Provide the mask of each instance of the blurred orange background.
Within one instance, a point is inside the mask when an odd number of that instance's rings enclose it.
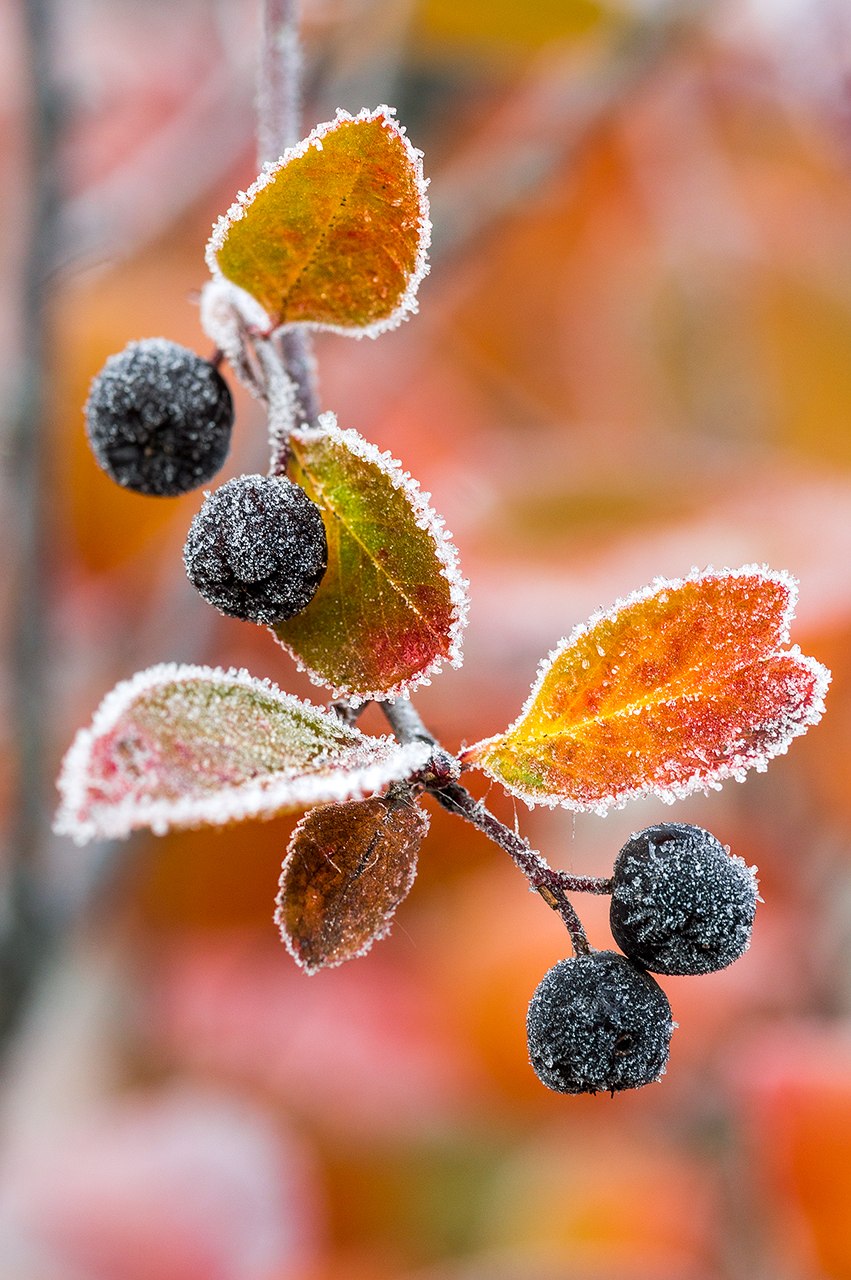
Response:
[[[607,817],[519,811],[520,829],[557,866],[604,876],[629,831],[671,817],[704,825],[759,870],[762,898],[750,953],[718,976],[662,980],[679,1024],[663,1083],[613,1099],[549,1095],[526,1062],[525,1006],[545,970],[568,951],[563,929],[498,849],[435,808],[417,882],[388,939],[364,959],[307,979],[278,940],[271,913],[290,821],[129,841],[116,858],[43,835],[37,870],[70,925],[54,938],[7,1051],[0,1172],[0,1280],[770,1280],[851,1280],[851,298],[851,9],[844,0],[698,0],[673,7],[650,0],[464,0],[305,0],[305,130],[335,111],[391,102],[427,159],[435,234],[432,272],[420,290],[420,315],[376,342],[317,338],[322,405],[404,462],[452,528],[473,598],[463,670],[446,672],[417,698],[423,717],[450,749],[500,730],[517,714],[541,657],[578,621],[656,576],[756,562],[790,569],[802,582],[794,640],[834,669],[825,720],[763,774],[668,809],[646,800]],[[321,701],[265,631],[214,615],[186,582],[179,553],[201,494],[161,502],[120,491],[98,471],[86,448],[80,407],[103,360],[133,338],[163,335],[208,354],[196,307],[210,223],[255,176],[253,97],[259,22],[256,0],[73,0],[57,7],[53,61],[64,127],[57,167],[63,198],[47,318],[40,590],[45,593],[43,820],[62,753],[109,686],[139,668],[170,659],[239,666]],[[0,101],[4,218],[0,388],[10,404],[28,351],[20,315],[36,178],[28,131],[35,100],[23,5],[0,8]],[[238,390],[235,447],[224,476],[266,468],[261,409]],[[3,479],[9,583],[0,600],[11,637],[21,592],[15,470]],[[22,773],[13,719],[6,715],[2,793],[11,832]],[[595,946],[609,946],[605,901],[577,902]],[[4,704],[12,707],[20,673],[13,659],[4,674]],[[511,824],[516,809],[493,787],[488,802]]]

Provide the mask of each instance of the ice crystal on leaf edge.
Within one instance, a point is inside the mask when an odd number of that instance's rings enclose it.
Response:
[[[788,572],[753,563],[734,569],[694,568],[684,578],[670,579],[660,576],[647,585],[615,601],[613,605],[597,609],[586,621],[576,625],[567,637],[561,640],[539,664],[533,684],[517,718],[505,731],[482,740],[461,751],[460,760],[481,769],[531,809],[539,806],[549,808],[561,807],[578,812],[592,812],[602,816],[631,802],[651,795],[668,805],[697,792],[720,790],[723,782],[731,779],[742,783],[751,769],[759,773],[766,771],[770,760],[786,753],[792,740],[803,734],[820,720],[825,710],[824,698],[831,679],[831,672],[816,659],[803,654],[796,644],[783,651],[813,676],[813,697],[804,715],[794,720],[787,716],[777,721],[775,739],[767,743],[760,757],[736,755],[714,767],[711,776],[698,769],[689,777],[667,785],[656,784],[652,780],[590,804],[555,795],[548,796],[527,791],[515,784],[509,785],[497,774],[477,762],[476,756],[482,748],[507,738],[520,726],[531,709],[554,663],[577,641],[590,632],[601,622],[613,620],[624,610],[667,590],[677,590],[689,584],[706,580],[754,577],[783,586],[787,598],[773,652],[788,644],[798,593],[798,581]]]
[[[346,725],[332,713],[280,690],[272,681],[253,678],[247,671],[176,664],[160,664],[116,685],[102,700],[89,727],[79,730],[63,761],[58,782],[61,800],[54,824],[55,833],[72,837],[79,845],[98,838],[123,838],[139,827],[148,827],[159,836],[171,829],[225,824],[251,818],[267,818],[324,802],[341,801],[381,792],[393,782],[402,781],[426,765],[431,749],[421,742],[402,746],[392,736],[370,737]],[[182,797],[176,800],[127,797],[115,804],[103,806],[95,816],[88,812],[89,767],[95,746],[114,728],[124,713],[148,691],[183,681],[227,682],[279,702],[282,712],[296,711],[327,727],[352,753],[331,762],[330,772],[288,776],[281,771],[237,784],[224,784],[219,791],[199,797]]]
[[[270,628],[273,638],[293,659],[298,669],[317,687],[330,690],[334,698],[345,697],[354,708],[370,701],[391,701],[409,696],[414,689],[431,684],[431,677],[440,673],[444,662],[457,669],[463,665],[462,634],[467,625],[470,603],[467,591],[470,582],[461,573],[459,554],[443,518],[429,505],[430,493],[422,490],[418,482],[389,451],[382,451],[351,428],[339,428],[334,412],[320,414],[318,429],[335,441],[342,443],[353,455],[376,467],[406,499],[412,510],[415,524],[431,538],[440,567],[439,574],[448,582],[452,609],[447,655],[440,654],[426,667],[389,688],[355,693],[345,687],[337,687],[307,665],[295,650]]]
[[[312,147],[321,151],[323,138],[342,123],[370,122],[381,120],[385,128],[400,141],[411,164],[419,200],[419,236],[416,258],[405,288],[394,311],[387,317],[364,327],[335,325],[319,322],[297,321],[279,328],[308,328],[358,338],[375,338],[399,325],[418,310],[417,294],[420,284],[429,271],[428,255],[432,230],[427,192],[429,181],[423,173],[423,152],[411,144],[404,126],[396,120],[396,109],[382,103],[372,111],[366,107],[354,116],[338,107],[334,120],[319,123],[304,140],[285,151],[278,160],[266,163],[253,183],[244,191],[239,191],[236,199],[214,224],[205,252],[206,263],[215,281],[225,278],[218,264],[217,256],[233,223],[241,220],[259,192],[265,188],[283,168],[306,153]],[[256,310],[262,312],[267,330],[271,327],[270,318],[257,301],[253,299]]]

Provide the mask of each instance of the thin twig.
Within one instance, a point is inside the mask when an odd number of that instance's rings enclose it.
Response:
[[[388,701],[380,703],[381,709],[396,736],[401,743],[422,742],[437,746],[437,739],[430,733],[412,702],[406,699],[399,699],[393,702]]]
[[[258,84],[258,143],[260,164],[272,163],[299,140],[301,133],[301,99],[302,59],[299,35],[299,0],[263,0],[263,35]],[[282,333],[276,341],[288,377],[293,387],[295,422],[316,426],[320,410],[316,370],[311,341],[305,328],[297,327]],[[273,459],[273,473],[278,474],[286,464],[286,448],[282,454]],[[280,442],[280,432],[273,444]]]
[[[300,0],[264,0],[260,68],[258,80],[257,110],[258,126],[258,158],[260,166],[276,160],[299,140],[301,117],[302,56],[299,35]]]
[[[527,879],[530,885],[561,917],[569,933],[576,954],[589,954],[590,948],[587,937],[575,909],[567,896],[566,885],[571,879],[566,873],[554,872],[540,853],[533,849],[526,840],[507,827],[479,801],[458,783],[452,782],[445,786],[427,788],[442,807],[468,821],[509,855]]]
[[[610,883],[591,877],[575,877],[566,872],[553,870],[540,853],[533,849],[525,839],[507,827],[480,801],[476,800],[456,779],[461,766],[440,745],[410,701],[401,699],[394,702],[382,702],[381,708],[400,743],[425,742],[435,747],[435,762],[439,768],[429,770],[424,784],[426,789],[442,807],[471,823],[489,839],[509,854],[530,884],[562,918],[570,934],[574,949],[580,955],[590,950],[586,935],[576,912],[567,896],[568,892],[607,892],[600,886]],[[446,765],[455,765],[454,772]]]

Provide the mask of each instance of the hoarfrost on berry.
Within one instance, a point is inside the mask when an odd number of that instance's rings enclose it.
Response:
[[[204,504],[192,522],[184,549],[184,562],[188,576],[203,597],[225,615],[269,625],[291,617],[305,608],[315,594],[327,566],[327,546],[324,523],[317,507],[298,486],[285,478],[251,475],[234,478],[206,497]]]
[[[152,338],[130,343],[121,353],[111,356],[93,381],[85,408],[87,434],[94,455],[101,468],[119,485],[149,496],[174,496],[193,490],[211,479],[221,469],[229,450],[234,408],[228,387],[216,369],[191,350],[162,338]]]
[[[542,1083],[554,1091],[572,1094],[610,1092],[639,1087],[660,1079],[665,1069],[674,1025],[666,996],[655,980],[616,952],[606,951],[564,959],[548,971],[532,997],[526,1021],[530,1062]]]
[[[632,835],[620,852],[614,866],[610,919],[613,938],[625,953],[648,970],[665,974],[706,974],[726,968],[748,949],[757,900],[757,884],[753,870],[740,858],[732,856],[713,835],[699,827],[672,823],[656,825]]]

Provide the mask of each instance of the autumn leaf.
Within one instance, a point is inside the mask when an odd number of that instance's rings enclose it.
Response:
[[[376,941],[386,935],[397,907],[407,895],[415,879],[418,851],[429,827],[427,813],[407,797],[387,796],[315,808],[300,821],[293,834],[281,876],[276,919],[287,947],[309,974],[366,953]]]
[[[752,565],[738,570],[697,573],[683,580],[657,582],[576,629],[545,661],[518,720],[504,733],[475,744],[462,754],[462,762],[475,765],[527,802],[601,812],[649,792],[667,801],[717,786],[726,778],[742,779],[748,768],[765,769],[767,762],[821,717],[829,674],[822,665],[787,646],[797,587],[791,576]]]
[[[54,829],[82,843],[93,838],[122,837],[138,827],[149,827],[159,835],[170,829],[223,824],[250,817],[267,817],[322,802],[364,795],[407,777],[425,764],[429,749],[401,747],[393,739],[368,737],[341,722],[338,717],[241,672],[170,664],[147,669],[112,689],[95,713],[91,727],[79,732],[65,759],[59,782],[62,801]]]
[[[416,291],[425,272],[430,226],[420,152],[414,149],[388,107],[382,106],[354,117],[341,110],[334,121],[319,125],[307,138],[265,169],[216,224],[207,248],[207,262],[214,276],[221,274],[251,295],[267,312],[271,327],[299,323],[359,336],[374,336],[395,325],[416,308]]]
[[[272,632],[316,682],[331,686],[336,696],[347,696],[356,701],[397,696],[423,682],[446,661],[460,666],[460,635],[466,620],[466,584],[460,575],[457,553],[440,519],[429,506],[415,481],[392,459],[351,430],[340,431],[332,414],[325,414],[321,430],[292,433],[289,474],[322,509],[328,544],[328,568],[316,594],[303,612],[275,626]]]

